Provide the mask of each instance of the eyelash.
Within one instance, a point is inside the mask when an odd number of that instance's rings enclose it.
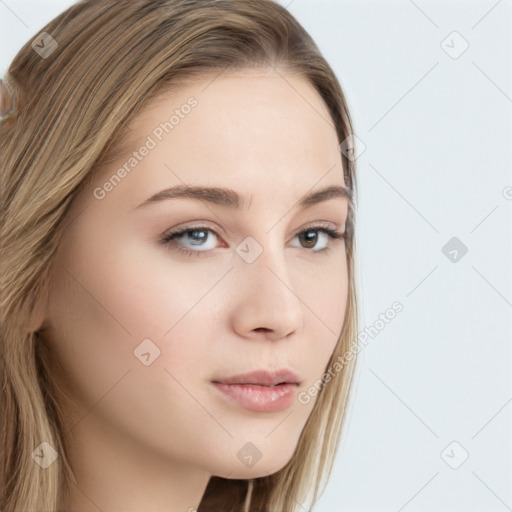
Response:
[[[201,256],[209,251],[194,251],[186,248],[174,241],[174,239],[192,231],[200,230],[209,231],[215,234],[216,238],[221,236],[209,226],[201,225],[173,231],[167,232],[160,236],[158,242],[169,247],[173,245],[175,249],[189,256]],[[295,234],[297,236],[312,231],[322,232],[328,235],[333,240],[341,240],[345,239],[345,233],[330,229],[324,225],[315,224],[307,227]],[[330,243],[327,247],[316,251],[311,249],[305,248],[303,249],[316,253],[323,253],[327,251],[331,248]]]

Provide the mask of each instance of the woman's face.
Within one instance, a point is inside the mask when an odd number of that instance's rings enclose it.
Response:
[[[348,286],[345,244],[321,229],[344,233],[349,201],[337,193],[300,203],[307,196],[329,187],[345,186],[337,138],[329,112],[317,92],[305,79],[289,74],[250,70],[234,74],[208,77],[157,98],[131,123],[132,150],[104,166],[89,188],[84,189],[73,204],[70,223],[55,259],[44,334],[63,370],[58,374],[75,404],[67,404],[68,433],[97,457],[115,458],[119,449],[125,454],[136,447],[159,458],[202,469],[214,475],[231,478],[260,477],[277,471],[290,460],[315,400],[299,401],[298,396],[321,378],[342,329]],[[292,400],[276,404],[267,388],[263,393],[246,385],[225,388],[243,395],[238,401],[212,382],[253,371],[283,369],[295,371],[301,383],[291,387]],[[154,194],[175,187],[227,188],[227,192],[199,192],[196,198],[170,193],[147,203]],[[165,239],[166,234],[187,230],[184,234]],[[100,447],[108,431],[112,441]]]

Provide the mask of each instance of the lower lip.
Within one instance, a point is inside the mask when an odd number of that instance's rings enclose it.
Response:
[[[257,412],[273,412],[282,410],[287,408],[293,403],[297,386],[296,384],[284,384],[271,387],[248,384],[229,384],[213,383],[215,387],[246,409]]]

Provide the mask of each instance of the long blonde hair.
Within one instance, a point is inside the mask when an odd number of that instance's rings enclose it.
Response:
[[[15,57],[5,76],[16,98],[16,112],[0,121],[1,173],[1,324],[0,505],[2,512],[57,511],[73,477],[67,461],[57,389],[50,374],[51,353],[32,324],[33,315],[50,290],[49,271],[63,231],[67,228],[70,204],[98,167],[110,159],[122,142],[123,129],[153,97],[183,81],[228,70],[261,67],[296,73],[310,81],[324,100],[330,112],[340,143],[352,138],[352,122],[339,81],[306,31],[285,8],[271,0],[140,0],[102,1],[81,0],[42,28],[55,42],[44,35],[44,55],[27,42]],[[316,501],[327,483],[346,418],[356,360],[352,345],[357,336],[357,318],[355,278],[354,201],[348,211],[346,251],[349,285],[344,325],[327,368],[343,358],[342,368],[321,388],[291,460],[277,473],[247,481],[211,477],[198,512],[259,511],[291,512],[305,509],[304,500]],[[33,461],[32,453],[45,440],[59,453],[57,460],[45,470]],[[347,186],[356,193],[355,162],[346,151],[340,151]]]

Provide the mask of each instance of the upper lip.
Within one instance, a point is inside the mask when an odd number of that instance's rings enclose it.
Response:
[[[282,369],[271,370],[261,369],[213,381],[214,383],[229,384],[250,384],[266,386],[273,386],[283,383],[299,385],[301,381],[300,377],[293,371],[289,369],[284,368]]]

